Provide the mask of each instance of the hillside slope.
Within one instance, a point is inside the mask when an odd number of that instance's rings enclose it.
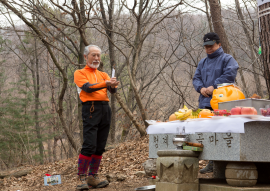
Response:
[[[148,185],[148,181],[147,177],[141,176],[137,176],[136,172],[144,170],[142,165],[148,158],[148,153],[149,149],[148,146],[149,138],[147,138],[127,142],[108,147],[107,149],[112,148],[103,154],[103,158],[100,166],[99,175],[104,178],[108,175],[116,176],[115,180],[110,183],[108,187],[99,189],[97,190],[106,191],[134,191],[135,188]],[[37,166],[28,166],[20,167],[20,169],[26,169],[31,168],[34,170],[29,174],[20,178],[11,177],[3,179],[0,179],[0,190],[3,191],[52,191],[75,191],[77,185],[82,183],[78,180],[77,171],[77,157],[56,162]],[[63,184],[51,186],[44,186],[44,178],[45,174],[56,175],[61,175],[62,183]],[[199,178],[212,178],[212,173],[207,174],[199,174]],[[200,161],[200,168],[202,168],[206,165],[206,161]]]
[[[145,185],[147,185],[147,178],[143,177],[136,177],[135,172],[143,170],[142,163],[148,159],[148,138],[143,138],[145,139],[136,140],[119,144],[112,149],[104,153],[99,172],[100,176],[104,177],[109,174],[113,174],[121,178],[122,181],[116,181],[111,183],[107,188],[99,189],[97,190],[105,190],[109,191],[116,190],[134,190],[134,188]],[[3,191],[18,191],[16,190],[25,191],[36,191],[44,190],[63,191],[76,190],[76,185],[81,184],[77,176],[77,162],[78,158],[76,157],[74,158],[38,166],[25,166],[21,168],[31,168],[34,170],[29,174],[20,178],[11,177],[0,180],[0,190]],[[62,184],[53,186],[44,186],[44,178],[45,174],[56,175],[61,174]]]

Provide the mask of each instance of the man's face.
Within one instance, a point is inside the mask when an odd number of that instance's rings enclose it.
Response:
[[[95,47],[90,47],[89,49],[90,53],[86,56],[84,56],[85,60],[86,60],[86,64],[91,68],[97,68],[99,67],[101,56],[100,58],[101,54],[101,53],[99,49]]]
[[[217,44],[216,42],[214,45],[205,45],[204,47],[207,54],[211,54],[215,52],[216,50],[220,48],[221,44],[222,43]]]

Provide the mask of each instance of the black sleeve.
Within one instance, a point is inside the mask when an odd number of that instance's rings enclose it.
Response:
[[[106,87],[100,88],[91,88],[91,86],[93,86],[99,83],[91,84],[88,82],[86,83],[81,87],[80,88],[84,91],[88,93],[91,93],[102,89]]]
[[[111,86],[107,86],[108,91],[112,94],[117,92],[117,88],[111,88]]]

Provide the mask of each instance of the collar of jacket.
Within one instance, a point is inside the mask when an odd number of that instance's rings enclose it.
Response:
[[[221,46],[220,48],[215,51],[215,52],[211,54],[207,54],[207,57],[211,59],[219,56],[224,53],[223,49]]]
[[[90,68],[87,64],[85,67],[85,69],[88,69],[92,71],[96,71],[98,69],[94,68]]]

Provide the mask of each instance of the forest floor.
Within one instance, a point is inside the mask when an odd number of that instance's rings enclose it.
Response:
[[[116,178],[105,188],[94,189],[96,190],[105,191],[134,191],[138,187],[149,185],[149,178],[142,175],[138,175],[137,171],[144,171],[142,164],[148,159],[148,138],[141,139],[122,143],[110,147],[110,149],[103,154],[103,158],[100,166],[99,173],[100,178],[105,178],[109,175],[121,178]],[[76,191],[76,186],[82,184],[77,176],[77,162],[78,158],[76,157],[69,159],[37,166],[25,166],[18,168],[21,169],[32,169],[32,172],[23,177],[17,178],[11,176],[0,180],[0,190],[3,191]],[[56,175],[61,175],[61,184],[52,186],[44,186],[44,178],[45,174]],[[199,173],[199,178],[212,178],[212,173],[201,175]],[[200,168],[202,168],[206,165],[207,161],[200,161]],[[12,173],[11,169],[10,171],[3,173]],[[14,171],[19,170],[14,168]]]

